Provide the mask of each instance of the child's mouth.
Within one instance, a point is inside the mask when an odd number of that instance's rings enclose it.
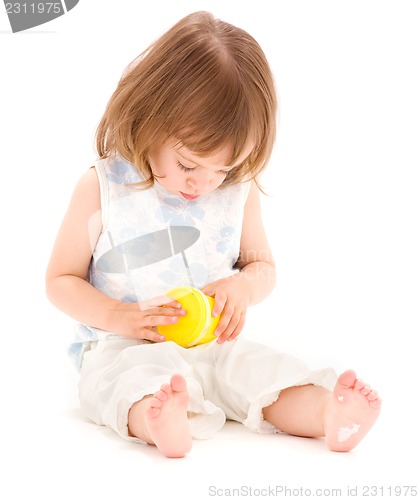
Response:
[[[198,198],[200,196],[198,195],[191,195],[181,192],[180,193],[185,199],[190,200],[194,200]]]

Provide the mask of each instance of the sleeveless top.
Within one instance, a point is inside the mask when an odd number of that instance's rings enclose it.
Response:
[[[244,207],[250,187],[250,182],[240,183],[213,191],[195,200],[186,200],[180,195],[168,191],[157,182],[149,189],[140,189],[135,184],[144,180],[134,165],[117,157],[97,161],[95,165],[100,187],[102,219],[102,230],[94,250],[89,272],[89,282],[104,294],[125,302],[140,302],[165,294],[172,288],[185,285],[201,288],[207,284],[238,272],[234,267],[239,256]],[[78,325],[76,329],[76,339],[69,349],[70,356],[80,368],[83,353],[91,342],[113,337],[117,335],[84,325]]]

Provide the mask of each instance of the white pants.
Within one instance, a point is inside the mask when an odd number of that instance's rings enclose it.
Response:
[[[336,375],[331,368],[312,372],[299,360],[268,347],[240,337],[234,341],[218,344],[214,342],[187,349],[183,348],[172,342],[154,343],[118,338],[99,341],[84,356],[79,387],[81,407],[89,418],[98,424],[109,426],[124,438],[142,442],[128,435],[128,413],[132,405],[147,395],[154,393],[176,373],[182,374],[186,380],[190,398],[188,412],[192,436],[197,439],[208,438],[221,428],[227,419],[238,421],[256,432],[269,433],[281,431],[263,419],[262,409],[276,401],[281,390],[292,386],[313,384],[332,389],[336,381]]]

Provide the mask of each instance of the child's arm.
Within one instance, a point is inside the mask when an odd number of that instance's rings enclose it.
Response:
[[[222,343],[226,340],[232,340],[238,336],[244,325],[246,311],[248,306],[259,302],[269,295],[274,288],[276,275],[274,261],[264,229],[261,214],[259,191],[256,185],[252,183],[245,207],[240,247],[240,256],[236,266],[242,271],[226,279],[219,280],[204,287],[204,293],[215,296],[214,315],[222,313],[216,332],[219,337],[218,342]]]
[[[121,302],[101,293],[88,282],[88,271],[93,251],[102,228],[99,184],[96,172],[92,167],[83,175],[76,187],[56,240],[46,274],[46,288],[47,296],[54,305],[70,316],[85,324],[108,331],[114,332],[129,338],[144,339],[160,341],[165,339],[152,330],[153,326],[172,323],[175,317],[182,314],[179,303],[171,302],[171,307],[160,307],[169,299],[165,298],[157,298],[142,304]]]

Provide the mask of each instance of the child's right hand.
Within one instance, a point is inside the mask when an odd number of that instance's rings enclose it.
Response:
[[[176,323],[179,316],[184,316],[187,312],[182,309],[180,303],[167,296],[161,296],[139,303],[135,303],[119,302],[115,308],[110,313],[109,321],[110,331],[117,333],[127,338],[136,339],[143,339],[155,342],[161,342],[165,341],[165,337],[159,334],[156,329],[157,326]]]

